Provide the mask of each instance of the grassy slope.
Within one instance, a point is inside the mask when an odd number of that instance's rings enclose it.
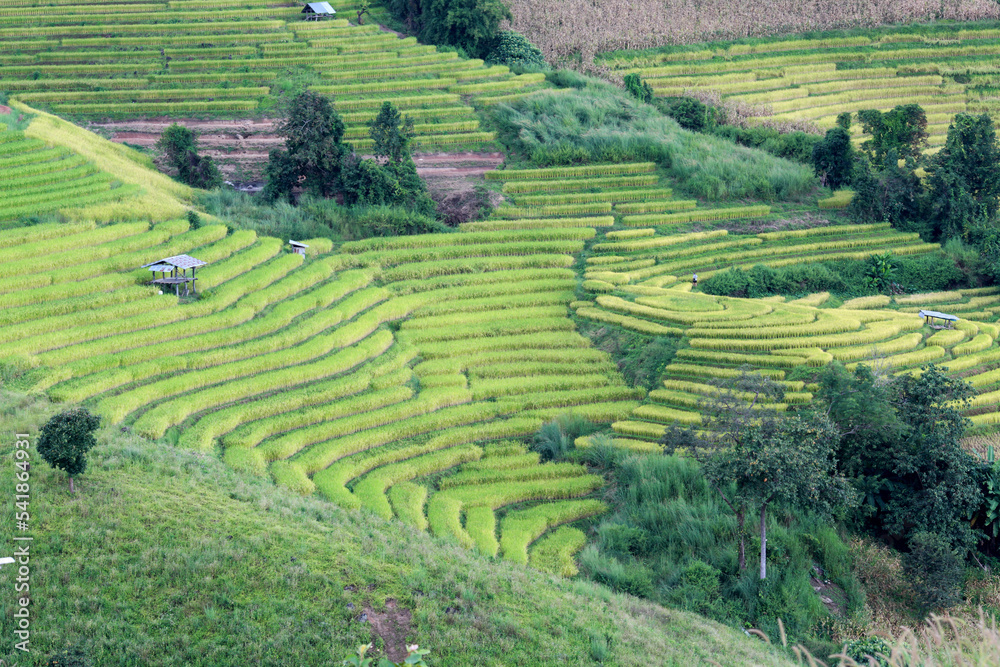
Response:
[[[372,639],[370,625],[355,620],[368,604],[377,612],[391,598],[414,613],[408,640],[433,649],[433,665],[520,665],[591,664],[607,645],[606,665],[686,665],[711,657],[730,666],[791,664],[764,645],[717,624],[610,592],[588,582],[563,580],[505,562],[492,562],[458,546],[364,513],[342,511],[315,498],[301,498],[260,480],[239,475],[216,459],[164,447],[118,431],[106,429],[73,498],[62,476],[33,455],[31,498],[33,632],[31,656],[1,656],[14,664],[41,664],[47,652],[81,644],[94,665],[334,665],[352,646]],[[11,470],[12,431],[34,433],[55,408],[33,398],[8,394],[0,400],[1,454]],[[12,595],[3,595],[0,635],[12,637]],[[4,543],[11,544],[12,507],[7,502],[2,527]],[[13,590],[13,570],[0,570],[0,590]],[[13,475],[0,475],[4,497],[13,497]]]

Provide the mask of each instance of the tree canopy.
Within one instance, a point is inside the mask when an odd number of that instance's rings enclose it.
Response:
[[[84,408],[77,408],[54,415],[42,428],[36,450],[49,465],[65,471],[68,475],[71,492],[75,492],[73,478],[86,470],[86,453],[97,444],[92,432],[100,426],[100,419]]]

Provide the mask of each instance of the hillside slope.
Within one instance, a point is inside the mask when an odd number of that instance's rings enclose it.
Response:
[[[433,666],[502,665],[690,665],[713,659],[728,665],[791,665],[762,643],[690,614],[663,609],[584,582],[570,582],[506,562],[495,562],[453,544],[365,513],[342,511],[316,498],[303,498],[230,470],[213,457],[174,449],[108,428],[100,433],[89,471],[79,480],[77,496],[70,496],[64,479],[33,455],[31,473],[31,536],[32,652],[28,660],[15,652],[3,656],[9,664],[38,665],[54,650],[79,645],[94,665],[331,665],[356,645],[375,639],[373,620],[383,624],[382,613],[398,604],[395,619],[411,615],[390,638],[390,649],[409,641],[432,649]],[[0,405],[0,429],[33,433],[56,408],[33,398],[7,393]],[[0,632],[12,637],[12,598],[4,595]],[[2,538],[9,545],[14,522],[9,505],[4,513]],[[10,498],[14,492],[12,475],[3,475],[0,489]],[[0,570],[0,586],[12,586],[12,569]],[[13,443],[6,438],[0,448],[5,459],[12,455]]]

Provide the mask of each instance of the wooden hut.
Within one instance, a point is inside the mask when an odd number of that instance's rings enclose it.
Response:
[[[195,269],[207,265],[207,263],[185,254],[170,257],[145,264],[140,268],[146,268],[152,272],[154,277],[150,284],[165,286],[174,286],[176,296],[181,296],[181,288],[183,284],[183,297],[192,294],[197,295]],[[187,270],[191,270],[191,276],[187,275]],[[156,273],[161,273],[161,277],[156,277]]]
[[[925,318],[925,323],[933,327],[940,328],[953,328],[952,323],[960,320],[957,316],[941,313],[936,311],[924,310],[919,310],[919,316]],[[940,320],[946,323],[945,325],[935,325],[934,320]]]
[[[310,246],[290,239],[289,244],[292,248],[294,253],[304,256],[306,255],[306,250]]]
[[[301,13],[306,14],[305,20],[321,20],[334,17],[337,11],[327,2],[312,2],[305,5]]]

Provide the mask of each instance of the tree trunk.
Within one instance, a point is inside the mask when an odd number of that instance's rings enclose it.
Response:
[[[75,490],[74,481],[72,476],[69,476],[69,484],[71,493],[75,494]]]
[[[761,542],[760,565],[760,579],[762,580],[766,579],[766,513],[767,503],[762,503],[760,514],[760,532]]]
[[[745,511],[742,510],[737,513],[739,536],[739,568],[741,572],[746,569],[745,536],[745,531],[744,527],[745,523]]]

